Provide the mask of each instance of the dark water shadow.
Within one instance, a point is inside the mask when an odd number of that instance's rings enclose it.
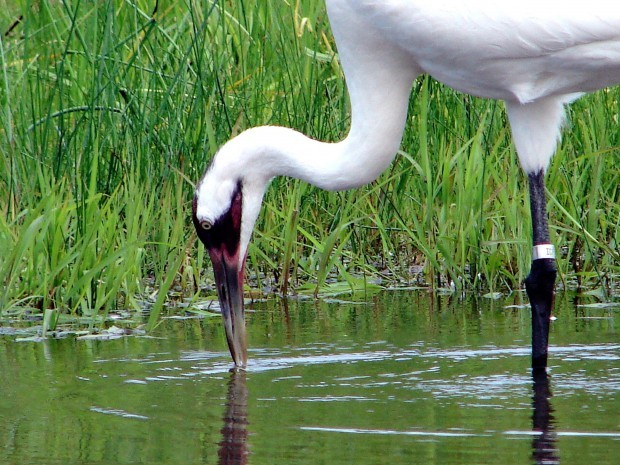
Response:
[[[242,370],[235,370],[231,372],[228,388],[226,408],[223,418],[223,426],[221,430],[222,438],[219,444],[218,457],[219,455],[218,465],[243,465],[247,464],[248,451],[247,446],[247,441],[248,433],[247,428],[248,422],[247,415],[248,393],[246,381],[246,373]]]
[[[554,411],[550,400],[552,396],[549,381],[549,376],[545,370],[534,370],[532,375],[533,385],[533,389],[532,404],[533,408],[532,417],[532,429],[534,436],[532,443],[532,454],[533,462],[537,465],[556,465],[560,464],[559,453],[557,446],[557,437],[555,421],[553,414]]]

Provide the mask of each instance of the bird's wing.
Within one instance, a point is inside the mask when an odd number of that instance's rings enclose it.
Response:
[[[511,100],[528,101],[554,94],[588,91],[620,82],[620,9],[615,3],[604,0],[590,0],[586,2],[567,2],[563,0],[523,0],[519,2],[474,0],[330,0],[334,2],[347,2],[352,11],[363,16],[386,36],[390,42],[407,52],[420,68],[437,79],[459,90],[481,96]]]

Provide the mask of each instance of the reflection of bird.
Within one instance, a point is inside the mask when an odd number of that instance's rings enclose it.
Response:
[[[224,424],[221,430],[222,438],[218,452],[219,459],[217,465],[244,465],[248,463],[247,459],[248,455],[247,440],[248,433],[247,429],[248,421],[247,417],[248,397],[248,392],[245,372],[235,370],[230,373],[230,379],[228,385],[228,392],[224,420]]]
[[[276,175],[292,176],[328,190],[348,189],[373,181],[392,161],[402,139],[412,81],[424,72],[461,92],[505,101],[518,156],[529,181],[534,244],[532,269],[525,283],[532,306],[532,365],[541,368],[546,366],[549,323],[556,274],[555,257],[547,226],[544,174],[559,137],[565,105],[581,94],[620,82],[620,8],[608,1],[568,2],[561,0],[506,2],[489,2],[481,0],[382,0],[327,0],[327,10],[349,90],[352,114],[351,130],[343,141],[331,144],[315,141],[295,131],[279,127],[260,127],[247,130],[223,145],[196,188],[193,210],[194,224],[212,259],[229,347],[236,365],[244,366],[247,358],[242,289],[243,271],[248,244],[267,184]]]

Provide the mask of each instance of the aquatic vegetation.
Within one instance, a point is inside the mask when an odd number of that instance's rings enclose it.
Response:
[[[151,309],[149,327],[156,325],[163,306],[181,298],[210,294],[211,271],[189,223],[193,185],[216,150],[227,138],[250,126],[268,124],[291,126],[321,140],[338,140],[347,132],[349,121],[346,91],[321,0],[288,3],[282,0],[157,2],[63,2],[18,0],[0,11],[0,89],[0,274],[2,315],[57,309],[70,315],[106,315],[115,308]],[[512,146],[502,105],[460,95],[427,78],[414,84],[407,130],[396,162],[376,182],[357,190],[330,194],[291,179],[276,179],[268,193],[248,256],[249,281],[261,291],[331,293],[336,289],[367,289],[382,284],[492,291],[519,288],[530,264],[529,217],[525,181]],[[616,288],[620,266],[619,88],[585,97],[571,108],[569,128],[548,173],[552,236],[560,251],[560,285]]]

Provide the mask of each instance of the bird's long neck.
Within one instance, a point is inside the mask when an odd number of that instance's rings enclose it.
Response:
[[[239,256],[245,257],[252,230],[259,213],[264,192],[269,180],[278,175],[292,176],[328,190],[344,190],[371,182],[391,163],[399,148],[405,123],[412,82],[420,72],[406,52],[388,40],[381,31],[377,30],[361,15],[348,14],[348,2],[328,2],[330,21],[338,45],[340,62],[344,72],[351,103],[351,128],[346,138],[336,143],[319,142],[290,129],[278,127],[260,127],[247,130],[225,144],[219,151],[197,188],[197,213],[209,220],[218,219],[224,212],[234,186],[241,185],[243,212],[241,222]],[[244,269],[242,257],[238,269]]]
[[[420,71],[413,64],[409,55],[386,40],[384,36],[363,18],[337,11],[343,5],[332,3],[328,5],[334,35],[338,43],[340,62],[343,68],[351,104],[351,127],[346,139],[336,143],[324,143],[313,140],[293,130],[276,127],[261,127],[248,130],[236,138],[242,145],[235,152],[247,158],[238,168],[244,172],[242,178],[251,181],[252,176],[258,185],[278,175],[292,176],[328,190],[343,190],[363,185],[375,179],[392,161],[400,145],[406,118],[410,91],[413,81]]]
[[[273,177],[281,175],[297,178],[327,190],[341,190],[353,188],[371,182],[391,163],[399,148],[406,119],[411,80],[407,79],[392,86],[381,89],[375,89],[373,93],[362,96],[352,94],[352,125],[346,138],[339,142],[329,143],[314,140],[294,130],[281,127],[267,126],[250,129],[238,136],[238,142],[249,148],[236,153],[244,153],[247,158],[240,165],[244,172],[246,179],[256,177],[262,179],[258,183],[266,182]]]

